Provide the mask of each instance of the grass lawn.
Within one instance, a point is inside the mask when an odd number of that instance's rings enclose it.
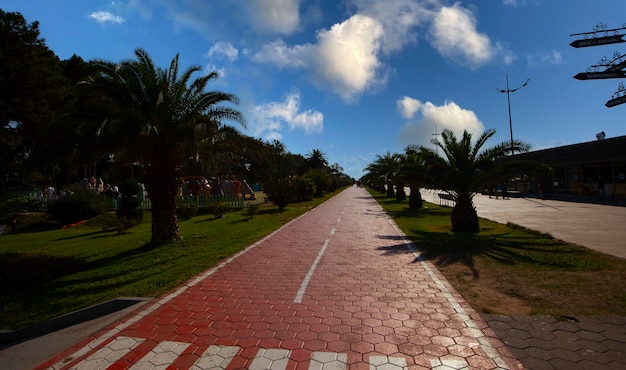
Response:
[[[477,233],[451,233],[450,209],[427,203],[419,210],[409,209],[407,201],[399,203],[381,193],[371,191],[376,199],[421,252],[425,259],[430,260],[477,312],[508,314],[545,314],[559,316],[593,315],[626,316],[626,260],[560,241],[545,235],[510,224],[506,225],[480,219],[481,231]]]
[[[224,218],[216,218],[212,215],[202,215],[178,222],[183,239],[179,242],[156,246],[150,244],[150,212],[145,212],[144,223],[120,235],[115,231],[102,231],[107,218],[115,215],[101,216],[74,227],[63,229],[37,226],[18,228],[17,232],[0,235],[0,329],[6,330],[19,328],[118,297],[157,297],[179,285],[251,244],[331,197],[333,193],[309,202],[290,204],[281,212],[273,205],[263,203],[263,196],[257,197],[258,211],[251,219],[241,209],[228,212]]]

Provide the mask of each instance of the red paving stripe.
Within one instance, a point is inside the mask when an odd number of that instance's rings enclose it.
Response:
[[[125,337],[146,338],[158,345],[173,346],[181,351],[156,356],[173,360],[170,368],[185,368],[204,358],[203,352],[230,346],[240,348],[228,368],[264,367],[268,361],[277,367],[303,368],[321,353],[345,354],[349,368],[367,368],[372,363],[388,361],[383,367],[405,362],[408,368],[427,368],[471,363],[472,368],[516,368],[517,363],[491,333],[485,334],[483,322],[428,263],[418,262],[402,234],[365,190],[352,188],[345,191],[229,260],[197,277],[126,322],[111,329],[102,335],[119,339]],[[83,350],[78,353],[65,353],[62,357],[88,357],[95,352]],[[97,351],[106,343],[94,343],[89,346]],[[54,368],[71,368],[59,361]],[[259,353],[268,355],[254,364]],[[115,361],[130,361],[123,357]]]

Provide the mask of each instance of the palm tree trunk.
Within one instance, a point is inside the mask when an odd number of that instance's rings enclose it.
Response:
[[[180,239],[180,233],[177,219],[176,204],[176,195],[179,185],[175,178],[171,177],[167,178],[157,177],[147,177],[145,183],[146,189],[150,198],[152,206],[152,231],[151,242],[160,244]]]
[[[395,192],[394,189],[393,184],[391,181],[387,181],[386,190],[386,196],[391,198],[395,196]]]
[[[396,201],[404,201],[406,198],[406,192],[405,192],[403,184],[399,183],[395,185],[396,191]]]
[[[479,223],[477,213],[470,196],[457,197],[456,204],[452,210],[451,215],[452,231],[457,232],[479,232]]]
[[[414,209],[421,209],[423,205],[423,202],[420,191],[419,192],[419,187],[415,186],[410,186],[409,203],[409,208]]]

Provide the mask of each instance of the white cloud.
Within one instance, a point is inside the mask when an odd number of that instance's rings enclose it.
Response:
[[[434,18],[431,28],[430,33],[433,46],[445,57],[460,64],[466,64],[475,69],[491,61],[498,55],[502,56],[505,63],[512,63],[512,55],[510,51],[506,50],[504,46],[500,44],[493,45],[489,37],[485,34],[478,31],[476,25],[476,19],[473,13],[469,10],[461,6],[457,3],[450,7],[442,7]]]
[[[384,29],[384,34],[382,37],[382,51],[387,54],[400,50],[408,44],[416,42],[417,38],[417,32],[414,32],[414,28],[428,21],[432,16],[432,11],[427,6],[432,5],[427,2],[420,2],[412,0],[351,0],[351,3],[358,9],[359,13],[374,18],[382,24]]]
[[[308,71],[310,80],[320,88],[329,90],[339,95],[346,101],[353,101],[365,92],[375,90],[386,83],[390,67],[384,62],[387,56],[417,42],[418,32],[415,28],[430,26],[429,40],[440,54],[460,64],[475,69],[498,58],[505,64],[511,64],[517,57],[502,44],[492,42],[486,34],[478,32],[474,15],[471,11],[457,4],[449,7],[442,7],[440,1],[388,0],[384,2],[376,0],[349,0],[349,5],[353,7],[356,13],[344,21],[317,32],[316,42],[290,45],[281,39],[263,45],[257,52],[252,54],[252,59],[257,62],[273,64],[280,68],[296,68]]]
[[[249,1],[247,0],[242,3],[249,7],[248,9],[250,16],[250,20],[257,31],[267,33],[289,35],[295,32],[298,28],[300,24],[300,19],[299,8],[300,0],[259,0]]]
[[[281,39],[265,45],[253,57],[254,61],[271,63],[281,67],[308,68],[312,74],[313,82],[322,88],[326,87],[337,93],[345,100],[351,100],[361,93],[384,82],[386,78],[382,72],[382,64],[379,58],[383,29],[381,24],[373,18],[357,14],[343,22],[333,25],[330,29],[319,31],[317,35],[318,44],[305,44],[289,47]]]
[[[422,104],[419,100],[406,96],[405,96],[397,101],[397,107],[400,112],[405,119],[409,119],[413,118],[422,105]]]
[[[527,64],[529,68],[533,68],[540,64],[547,64],[558,65],[562,63],[562,58],[561,53],[555,50],[547,52],[542,52],[531,54],[527,56]]]
[[[226,75],[226,71],[225,67],[219,68],[215,65],[211,64],[207,64],[204,69],[204,72],[207,74],[211,73],[215,71],[218,73],[218,79],[214,80],[214,83],[218,84],[221,82],[223,83],[224,80],[227,74]]]
[[[206,55],[209,57],[217,56],[218,57],[223,56],[227,58],[230,62],[237,60],[238,56],[238,51],[231,43],[222,41],[217,43],[212,46]]]
[[[277,141],[281,141],[283,137],[280,133],[273,131],[271,132],[270,132],[264,136],[264,139],[269,142]]]
[[[93,19],[99,23],[111,23],[120,24],[124,23],[124,18],[121,17],[113,14],[107,11],[95,11],[97,12],[93,12],[88,15],[89,18]]]
[[[275,138],[286,124],[289,130],[299,129],[303,130],[307,133],[322,132],[323,126],[324,115],[320,112],[312,110],[300,111],[300,95],[296,93],[292,93],[286,97],[284,101],[280,102],[273,102],[253,107],[252,112],[252,120],[250,127],[254,136],[261,136]]]
[[[139,14],[143,20],[152,20],[154,13],[153,14],[152,4],[150,2],[146,5],[143,4],[143,0],[129,0],[127,3],[115,2],[111,4],[121,7],[119,8],[127,12],[135,12]]]
[[[451,129],[457,136],[461,136],[465,129],[476,137],[484,131],[484,126],[473,111],[464,109],[460,107],[454,102],[445,102],[444,105],[438,106],[430,102],[422,103],[418,100],[416,100],[419,104],[418,112],[422,114],[417,121],[409,122],[402,126],[398,138],[399,142],[403,145],[413,144],[428,147],[433,147],[431,140],[444,129]]]
[[[526,0],[503,0],[503,4],[515,7],[515,6],[520,5],[524,5]]]
[[[301,68],[305,68],[311,63],[309,59],[311,54],[315,50],[314,46],[310,44],[298,45],[291,47],[285,44],[283,40],[280,39],[264,45],[257,53],[253,54],[252,59],[258,62],[271,63],[281,68],[286,67]]]
[[[382,77],[376,73],[380,70],[381,64],[378,55],[381,45],[381,38],[384,32],[381,24],[373,18],[360,15],[355,15],[342,23],[333,25],[330,30],[325,30],[318,33],[317,60],[315,67],[315,74],[320,77],[336,92],[346,100],[350,100],[356,95],[381,82]]]

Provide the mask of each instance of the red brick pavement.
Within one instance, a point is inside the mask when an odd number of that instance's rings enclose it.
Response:
[[[44,363],[38,368],[71,369],[215,368],[242,369],[472,369],[517,368],[521,367],[487,325],[449,285],[430,263],[422,261],[381,208],[364,189],[350,188],[213,269],[201,274],[170,294],[95,335],[90,342],[81,344]]]

